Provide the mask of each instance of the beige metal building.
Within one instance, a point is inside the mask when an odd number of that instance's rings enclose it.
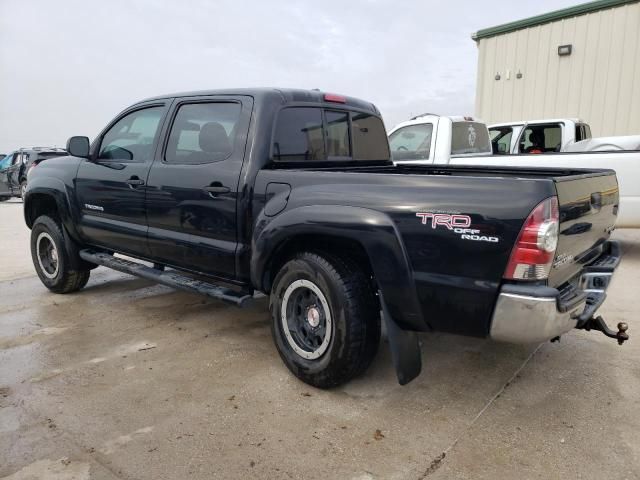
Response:
[[[479,52],[476,99],[476,116],[489,123],[534,119],[578,117],[590,124],[594,136],[640,134],[640,0],[600,0],[479,31],[471,37],[477,42]]]

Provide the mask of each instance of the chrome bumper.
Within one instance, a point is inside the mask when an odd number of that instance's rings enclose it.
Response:
[[[515,343],[533,343],[545,341],[561,335],[576,327],[581,327],[590,319],[606,297],[605,291],[609,286],[612,275],[620,260],[619,247],[615,242],[608,242],[604,253],[593,266],[586,267],[575,287],[569,287],[569,295],[554,288],[547,287],[514,285],[508,284],[503,286],[498,298],[494,311],[490,331],[490,336],[493,340]]]
[[[557,297],[535,297],[509,293],[500,293],[495,309],[491,326],[490,336],[493,340],[515,343],[535,343],[545,341],[563,334],[576,327],[578,315],[584,310],[587,301],[582,301],[569,311],[563,313],[558,310],[557,303]]]

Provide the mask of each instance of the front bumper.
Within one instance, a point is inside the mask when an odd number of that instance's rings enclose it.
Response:
[[[583,269],[579,278],[560,289],[542,286],[517,285],[507,284],[503,285],[494,310],[489,336],[494,340],[515,343],[534,343],[549,340],[561,335],[576,327],[580,327],[590,320],[595,312],[604,301],[612,275],[620,260],[619,245],[612,241],[606,244],[602,255],[594,262]]]

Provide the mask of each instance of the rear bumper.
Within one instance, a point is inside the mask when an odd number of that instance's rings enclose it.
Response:
[[[617,242],[607,242],[600,257],[589,266],[585,267],[575,281],[565,286],[561,290],[549,287],[505,284],[501,290],[494,311],[489,336],[494,340],[515,343],[534,343],[549,340],[587,322],[604,301],[612,275],[620,260],[619,247]]]

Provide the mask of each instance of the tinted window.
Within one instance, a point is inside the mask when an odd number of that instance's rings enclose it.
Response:
[[[383,123],[380,118],[369,114],[352,112],[352,136],[353,160],[388,160],[390,157],[389,148]]]
[[[172,126],[168,141],[165,159],[169,163],[192,164],[199,164],[220,161],[229,157],[233,151],[233,142],[236,127],[241,111],[241,104],[233,102],[220,102],[216,103],[209,103],[187,104],[180,106]]]
[[[452,128],[451,156],[460,155],[486,153],[492,152],[491,142],[490,142],[487,128],[484,124],[475,122],[453,122]]]
[[[279,113],[273,144],[273,156],[275,160],[288,161],[325,160],[325,156],[323,132],[322,110],[318,108],[286,108]]]
[[[102,138],[101,147],[98,155],[98,159],[109,160],[145,162],[151,159],[153,146],[163,112],[163,107],[152,107],[133,112],[118,120],[107,132]]]
[[[327,143],[326,147],[328,160],[333,160],[351,158],[350,148],[349,127],[349,116],[348,112],[326,111],[327,133]]]
[[[391,155],[394,160],[413,160],[428,159],[429,157],[431,140],[433,128],[433,124],[416,124],[403,127],[395,131],[390,135],[389,142],[391,151]]]
[[[378,160],[389,161],[389,150],[383,123],[379,117],[364,113],[332,110],[309,107],[291,107],[281,111],[278,117],[273,146],[273,159],[281,161],[316,161],[357,160],[364,161]]]

